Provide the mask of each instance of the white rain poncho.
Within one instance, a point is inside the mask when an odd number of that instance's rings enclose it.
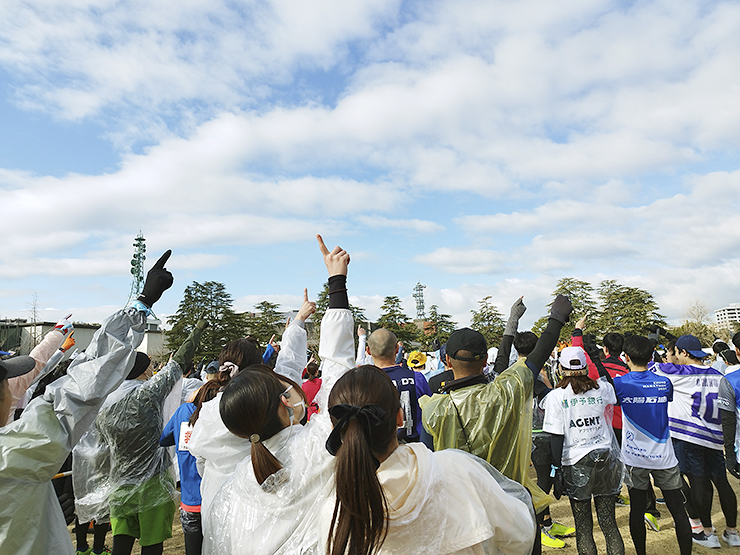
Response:
[[[202,512],[204,527],[204,554],[251,554],[260,555],[279,554],[317,553],[319,540],[318,509],[331,493],[334,459],[326,450],[325,443],[332,428],[327,410],[328,393],[339,378],[354,365],[353,316],[347,309],[328,309],[322,321],[319,356],[322,360],[322,386],[316,398],[320,410],[305,427],[297,426],[288,427],[263,443],[281,462],[284,468],[260,485],[255,479],[250,458],[244,459],[237,467],[231,479],[221,488],[211,504],[210,510]]]
[[[221,420],[219,409],[221,392],[213,399],[203,404],[189,443],[189,451],[197,460],[198,471],[202,478],[201,487],[201,513],[206,514],[209,510],[211,501],[221,487],[231,476],[239,463],[249,456],[251,449],[249,440],[234,435],[225,426]],[[287,328],[282,337],[281,346],[274,371],[300,384],[302,372],[306,364],[307,336],[303,321],[296,320]],[[206,519],[202,523],[204,535],[203,553],[209,553],[210,546]]]
[[[449,449],[434,453],[420,443],[400,445],[378,468],[377,474],[389,505],[387,536],[379,551],[378,555],[404,555],[412,553],[483,555],[523,555],[531,553],[535,538],[536,525],[530,495],[523,486],[507,478],[482,459],[458,450]],[[333,495],[322,507],[320,517],[320,547],[316,555],[325,554],[335,501]]]
[[[182,374],[180,366],[172,360],[159,372],[147,381],[127,380],[108,398],[100,411],[93,427],[74,451],[73,464],[73,477],[80,521],[105,521],[108,517],[119,518],[127,514],[141,512],[178,499],[170,471],[172,459],[167,450],[159,446],[159,440],[165,421],[165,401]],[[125,506],[125,513],[120,512]]]
[[[135,349],[143,340],[146,316],[133,308],[117,312],[107,319],[96,333],[86,351],[73,361],[66,376],[49,385],[44,394],[30,402],[20,419],[0,429],[0,489],[3,493],[0,509],[0,555],[73,555],[75,551],[51,481],[83,433],[89,428],[105,398],[120,385],[133,366],[135,358]]]

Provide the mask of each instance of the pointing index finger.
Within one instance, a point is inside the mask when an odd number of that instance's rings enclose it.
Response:
[[[152,269],[164,269],[165,266],[168,260],[172,253],[171,249],[168,249],[153,266]]]
[[[316,237],[319,244],[319,247],[323,256],[329,255],[329,251],[326,246],[320,234],[317,234]]]
[[[304,288],[304,302],[309,302],[307,288]]]

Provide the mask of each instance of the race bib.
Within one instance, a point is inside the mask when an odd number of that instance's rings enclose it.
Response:
[[[193,431],[193,427],[188,423],[183,423],[180,428],[179,440],[177,449],[181,451],[189,451],[188,445]]]

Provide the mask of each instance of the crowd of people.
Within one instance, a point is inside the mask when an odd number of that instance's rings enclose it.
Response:
[[[231,339],[216,360],[194,369],[193,356],[208,322],[200,319],[178,351],[156,371],[149,357],[138,350],[152,306],[173,283],[166,252],[150,270],[138,301],[107,318],[88,347],[60,371],[59,362],[74,342],[69,317],[62,320],[29,355],[0,359],[0,456],[0,554],[129,555],[138,540],[143,555],[162,554],[178,508],[187,555],[216,554],[370,555],[375,554],[529,554],[566,545],[561,538],[574,535],[579,554],[594,554],[592,499],[609,555],[624,554],[625,542],[614,515],[625,484],[629,495],[629,535],[638,555],[646,554],[646,527],[658,530],[655,485],[671,515],[680,555],[689,554],[693,547],[739,546],[736,498],[726,473],[740,479],[740,371],[740,333],[733,338],[733,348],[716,342],[712,367],[697,337],[674,337],[658,327],[643,336],[608,333],[599,342],[586,332],[587,314],[578,319],[568,347],[558,346],[561,331],[574,310],[568,297],[556,296],[541,335],[517,329],[526,308],[522,297],[513,302],[500,345],[487,345],[483,334],[468,328],[457,329],[432,357],[416,351],[404,357],[403,346],[390,329],[356,330],[348,299],[349,254],[338,246],[331,250],[316,236],[328,274],[329,305],[323,316],[317,358],[309,356],[305,321],[317,310],[307,293],[295,319],[287,325],[279,347],[271,340],[264,351],[252,337]],[[552,495],[568,497],[576,527],[554,521],[549,512]],[[713,527],[710,505],[716,488],[726,523],[721,535]],[[104,544],[110,530],[111,550]],[[68,528],[74,522],[74,544]]]

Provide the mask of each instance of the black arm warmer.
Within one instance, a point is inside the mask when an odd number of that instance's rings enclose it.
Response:
[[[736,419],[735,410],[731,411],[721,410],[721,416],[725,453],[726,459],[735,461],[735,447]]]
[[[564,435],[559,435],[551,434],[550,441],[551,445],[552,457],[556,467],[561,467],[562,463],[562,455],[564,440]]]
[[[329,308],[349,309],[349,304],[346,285],[346,275],[335,275],[330,277],[328,281],[329,289]]]
[[[494,373],[495,371],[498,375],[508,368],[512,344],[513,344],[514,336],[508,335],[504,335],[502,338],[494,364]]]
[[[559,338],[560,331],[564,324],[553,318],[549,318],[547,325],[536,344],[532,352],[528,355],[526,363],[534,375],[535,379],[543,367],[556,345]]]

